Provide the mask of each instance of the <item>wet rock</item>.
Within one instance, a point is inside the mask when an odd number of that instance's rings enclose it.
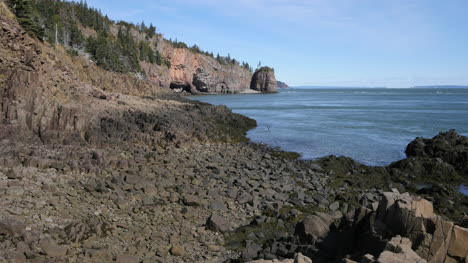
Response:
[[[439,159],[430,158],[426,157],[411,157],[402,160],[391,164],[389,167],[391,171],[394,176],[402,176],[411,178],[413,180],[424,182],[429,180],[448,183],[459,182],[462,180],[459,174],[456,170],[451,164],[444,162]]]
[[[457,170],[461,172],[461,174],[468,174],[468,138],[459,134],[454,130],[450,130],[450,131],[442,133],[431,139],[417,138],[408,145],[405,152],[408,157],[419,157],[440,158],[445,162],[452,165]]]

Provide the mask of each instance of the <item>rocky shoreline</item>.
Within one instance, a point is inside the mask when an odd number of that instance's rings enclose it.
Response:
[[[467,230],[433,214],[431,202],[399,192],[419,193],[433,201],[437,211],[466,227],[466,218],[462,218],[454,211],[458,208],[460,213],[466,212],[467,198],[454,192],[445,184],[415,191],[413,177],[393,177],[397,168],[367,167],[348,158],[331,156],[317,161],[297,160],[298,154],[279,151],[268,146],[245,142],[209,142],[182,146],[169,145],[152,150],[142,146],[117,147],[121,160],[111,160],[112,149],[94,150],[88,158],[95,161],[86,169],[44,160],[33,162],[23,159],[19,163],[2,155],[2,166],[0,174],[1,206],[6,208],[0,217],[0,257],[9,262],[200,262],[239,262],[261,259],[267,260],[293,258],[300,253],[316,262],[391,262],[426,262],[441,262],[440,258],[452,260],[443,262],[463,262]],[[451,131],[425,143],[429,145],[441,138],[465,139]],[[406,259],[406,261],[384,261],[385,257]],[[47,146],[50,158],[54,150]],[[410,173],[405,165],[401,173]],[[415,228],[415,222],[422,224],[420,228]],[[64,149],[55,148],[57,155]],[[435,244],[436,236],[443,240]],[[414,217],[413,221],[408,221],[409,214]]]
[[[457,192],[455,185],[466,181],[468,146],[467,139],[453,131],[441,134],[430,140],[418,139],[407,148],[408,158],[387,167],[367,167],[348,158],[331,156],[315,161],[299,160],[296,154],[249,142],[245,136],[247,131],[256,126],[255,120],[233,113],[227,108],[188,100],[154,84],[128,75],[105,71],[79,58],[72,58],[65,51],[29,38],[0,2],[0,197],[0,262],[117,262],[121,263],[154,262],[243,262],[257,260],[308,262],[466,262],[468,252],[467,197]],[[272,75],[260,74],[256,90],[271,92],[277,87]],[[430,183],[431,187],[419,188],[422,183]]]

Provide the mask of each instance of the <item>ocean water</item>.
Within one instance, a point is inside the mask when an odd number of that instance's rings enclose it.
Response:
[[[253,141],[278,146],[285,150],[298,152],[306,159],[314,159],[329,155],[347,156],[367,165],[384,165],[405,158],[404,150],[407,144],[417,137],[431,138],[440,132],[454,129],[468,137],[468,89],[439,89],[329,88],[290,88],[275,94],[213,95],[190,97],[193,99],[217,105],[226,105],[235,112],[257,119],[258,127],[248,132],[248,137]]]

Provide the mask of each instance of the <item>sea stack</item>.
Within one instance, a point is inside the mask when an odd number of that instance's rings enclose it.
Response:
[[[259,91],[263,93],[273,93],[277,92],[277,81],[275,77],[274,69],[269,67],[261,67],[255,71],[254,75],[253,75],[250,88],[253,90]]]

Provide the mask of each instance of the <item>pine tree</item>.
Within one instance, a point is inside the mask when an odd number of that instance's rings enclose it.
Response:
[[[34,36],[41,40],[43,39],[44,33],[43,29],[40,25],[36,16],[34,12],[34,8],[32,0],[7,0],[7,3],[17,17],[19,22],[23,28],[25,30],[30,33]]]
[[[146,32],[149,39],[154,38],[152,37],[156,34],[156,30],[155,26],[153,26],[152,22]]]

